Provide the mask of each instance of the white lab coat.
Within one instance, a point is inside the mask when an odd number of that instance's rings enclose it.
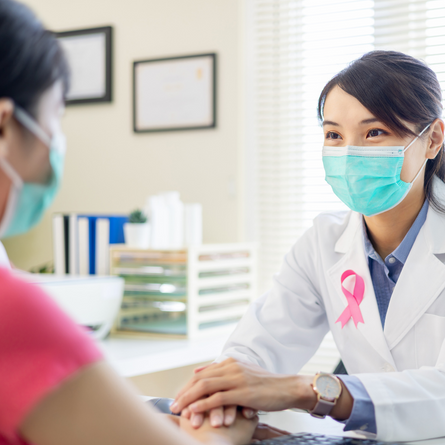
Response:
[[[273,372],[291,374],[296,374],[315,352],[327,332],[331,330],[349,375],[354,373],[365,386],[375,406],[378,439],[388,441],[395,440],[406,441],[445,436],[445,215],[438,213],[430,205],[425,223],[419,233],[392,294],[383,331],[364,248],[361,215],[354,212],[343,212],[323,214],[316,218],[313,225],[285,257],[280,273],[275,275],[273,288],[253,303],[226,344],[218,362],[230,356],[245,362],[253,362]],[[360,306],[364,321],[356,328],[351,318],[344,328],[336,321],[348,304],[341,290],[341,274],[349,268],[364,278],[365,286],[364,298]],[[445,204],[445,184],[435,178],[434,188]]]

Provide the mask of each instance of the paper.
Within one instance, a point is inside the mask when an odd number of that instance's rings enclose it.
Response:
[[[213,110],[214,106],[213,101],[213,57],[209,56],[136,63],[135,68],[135,83],[136,117],[135,121],[137,130],[149,130],[188,127],[201,127],[212,126],[214,119]]]
[[[71,84],[67,96],[67,100],[73,100],[99,98],[105,96],[106,90],[106,75],[105,71],[106,57],[106,37],[104,33],[64,37],[58,38],[67,57],[71,72]]]

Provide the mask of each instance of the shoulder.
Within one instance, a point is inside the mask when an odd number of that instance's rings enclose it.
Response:
[[[345,228],[349,221],[350,217],[353,212],[349,210],[343,210],[345,211],[325,212],[320,214],[313,220],[314,226],[322,228],[340,229]]]
[[[23,280],[5,268],[0,268],[0,358],[0,401],[0,434],[13,437],[26,414],[47,394],[56,388],[66,379],[83,367],[101,359],[102,355],[83,329],[70,319],[42,289]]]
[[[84,330],[73,321],[41,288],[22,279],[8,269],[0,267],[0,287],[2,291],[0,295],[0,349],[8,341],[17,348],[21,347],[28,348],[33,346],[39,349],[56,343],[60,345],[64,343],[73,345],[77,344],[86,346],[92,342]]]
[[[26,316],[29,314],[35,314],[44,313],[48,311],[51,315],[54,311],[60,311],[55,303],[46,295],[42,289],[30,283],[23,279],[16,273],[5,267],[0,267],[0,285],[2,292],[0,295],[0,318],[7,318],[12,321],[20,316]],[[4,323],[0,326],[1,330]]]
[[[6,267],[0,267],[0,286],[2,290],[0,297],[0,316],[6,312],[4,311],[12,310],[14,307],[23,306],[23,299],[30,300],[32,301],[33,297],[37,294],[44,294],[40,289],[21,279],[16,274]]]
[[[323,248],[330,246],[334,247],[336,243],[345,231],[353,215],[357,216],[358,215],[348,209],[344,211],[328,212],[319,214],[313,221],[313,226],[307,231],[305,235],[312,238],[314,242],[322,243]]]
[[[312,225],[297,241],[293,246],[287,257],[290,263],[291,259],[296,263],[310,265],[318,262],[318,258],[325,253],[330,251],[334,252],[336,244],[345,231],[352,217],[359,215],[351,211],[338,211],[336,212],[328,212],[319,214],[314,220]]]

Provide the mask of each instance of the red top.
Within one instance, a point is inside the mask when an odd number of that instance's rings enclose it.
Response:
[[[85,366],[101,359],[102,355],[88,336],[85,330],[77,325],[37,286],[22,281],[5,268],[0,268],[0,445],[25,444],[18,434],[18,428],[33,407],[66,379]]]

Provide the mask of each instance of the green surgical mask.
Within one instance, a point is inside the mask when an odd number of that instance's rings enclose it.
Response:
[[[4,158],[0,158],[0,167],[11,180],[12,184],[3,218],[0,224],[0,238],[6,238],[27,232],[37,224],[42,218],[46,210],[52,203],[60,187],[64,168],[64,162],[66,147],[66,141],[64,135],[60,133],[54,135],[51,139],[46,134],[32,117],[22,109],[16,106],[14,110],[14,114],[17,120],[26,128],[48,146],[50,153],[49,157],[52,170],[51,178],[47,184],[29,183],[24,182],[8,161]]]
[[[401,180],[400,176],[406,150],[429,128],[430,124],[407,146],[367,146],[323,147],[323,162],[326,175],[326,180],[331,186],[337,197],[351,209],[369,217],[385,212],[397,206],[407,195],[426,163],[426,159],[412,183],[407,183]]]

